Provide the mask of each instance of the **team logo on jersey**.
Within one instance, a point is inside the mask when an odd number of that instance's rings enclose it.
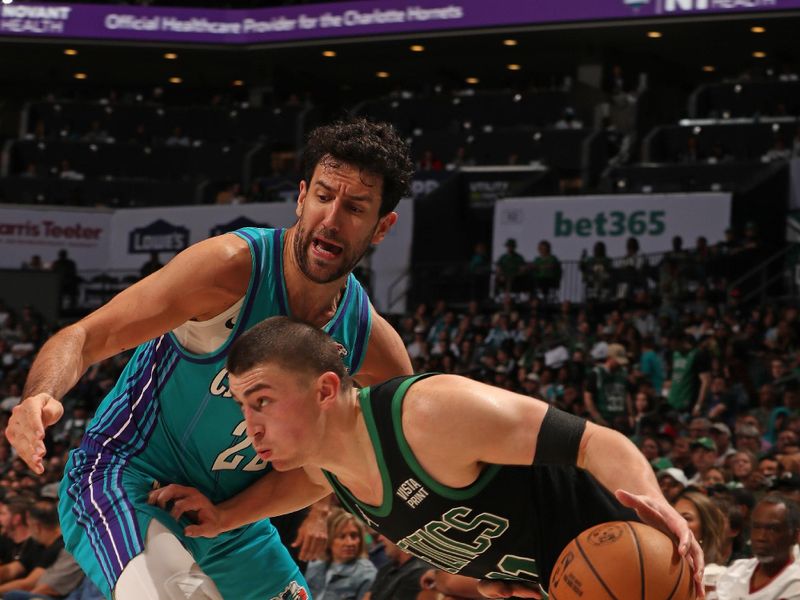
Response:
[[[271,599],[272,600],[309,600],[308,592],[300,585],[293,580],[281,593]]]
[[[370,527],[374,529],[378,529],[378,524],[373,521],[362,508],[360,505],[356,504],[356,507],[361,516],[363,521]]]
[[[349,353],[346,347],[342,344],[338,342],[335,342],[339,356],[343,359],[347,356],[348,356]]]
[[[223,367],[213,379],[210,384],[209,389],[210,394],[214,396],[220,396],[226,398],[231,398],[233,397],[228,380],[228,370]]]

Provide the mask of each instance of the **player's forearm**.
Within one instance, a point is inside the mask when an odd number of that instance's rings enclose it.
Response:
[[[605,487],[613,493],[620,488],[634,494],[642,494],[654,497],[661,497],[661,491],[652,468],[642,453],[623,435],[611,429],[588,423],[582,439],[578,457],[578,466],[588,471]]]
[[[311,481],[302,469],[284,472],[272,471],[235,496],[217,505],[221,513],[221,521],[225,531],[233,529],[265,518],[274,517],[298,511],[307,507],[327,496],[330,492]]]
[[[45,393],[59,400],[74,386],[83,374],[88,366],[84,364],[83,351],[86,336],[82,328],[73,326],[61,331],[49,339],[40,350],[30,369],[23,392],[23,399],[41,393]]]

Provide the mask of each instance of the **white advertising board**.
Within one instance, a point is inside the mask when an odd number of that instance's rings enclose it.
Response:
[[[498,201],[495,206],[493,256],[495,261],[505,250],[505,242],[510,238],[517,240],[517,251],[529,261],[536,257],[538,243],[544,239],[550,242],[553,254],[563,261],[578,260],[584,250],[591,254],[594,244],[599,241],[605,242],[608,257],[624,256],[627,238],[636,237],[642,253],[656,253],[670,250],[672,238],[680,235],[683,239],[685,248],[693,248],[698,236],[705,236],[710,245],[724,239],[724,230],[730,226],[731,196],[726,193],[699,193],[694,194],[656,194],[511,198]]]
[[[6,205],[0,208],[0,268],[19,268],[30,260],[33,255],[39,255],[45,266],[56,259],[59,251],[64,249],[81,269],[105,269],[107,263],[113,212],[92,210],[48,209]]]

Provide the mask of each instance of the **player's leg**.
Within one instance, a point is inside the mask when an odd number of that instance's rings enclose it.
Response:
[[[62,532],[66,548],[75,558],[83,570],[106,598],[173,600],[177,598],[222,599],[211,583],[196,575],[198,569],[186,545],[196,550],[194,541],[180,541],[181,526],[159,508],[147,504],[147,494],[153,482],[135,474],[120,457],[113,454],[98,452],[83,447],[72,453],[66,467],[59,494],[59,508]],[[183,588],[203,592],[203,595],[177,595]],[[165,526],[157,520],[163,519]]]
[[[311,595],[301,572],[282,543],[275,529],[269,521],[265,520],[215,538],[213,546],[198,554],[198,563],[203,572],[214,580],[223,598],[241,600],[309,600]]]
[[[115,586],[113,596],[115,600],[223,600],[212,579],[204,574],[192,556],[175,535],[157,520],[153,519],[148,527],[144,551],[130,561],[121,574]]]

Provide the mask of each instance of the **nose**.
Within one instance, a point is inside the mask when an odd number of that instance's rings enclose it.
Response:
[[[254,412],[249,407],[245,407],[244,414],[246,426],[246,434],[252,441],[256,442],[260,440],[264,433],[263,429],[263,425],[261,425],[255,417]]]
[[[338,232],[340,218],[343,208],[341,198],[338,196],[325,205],[325,213],[321,224],[326,231]]]

